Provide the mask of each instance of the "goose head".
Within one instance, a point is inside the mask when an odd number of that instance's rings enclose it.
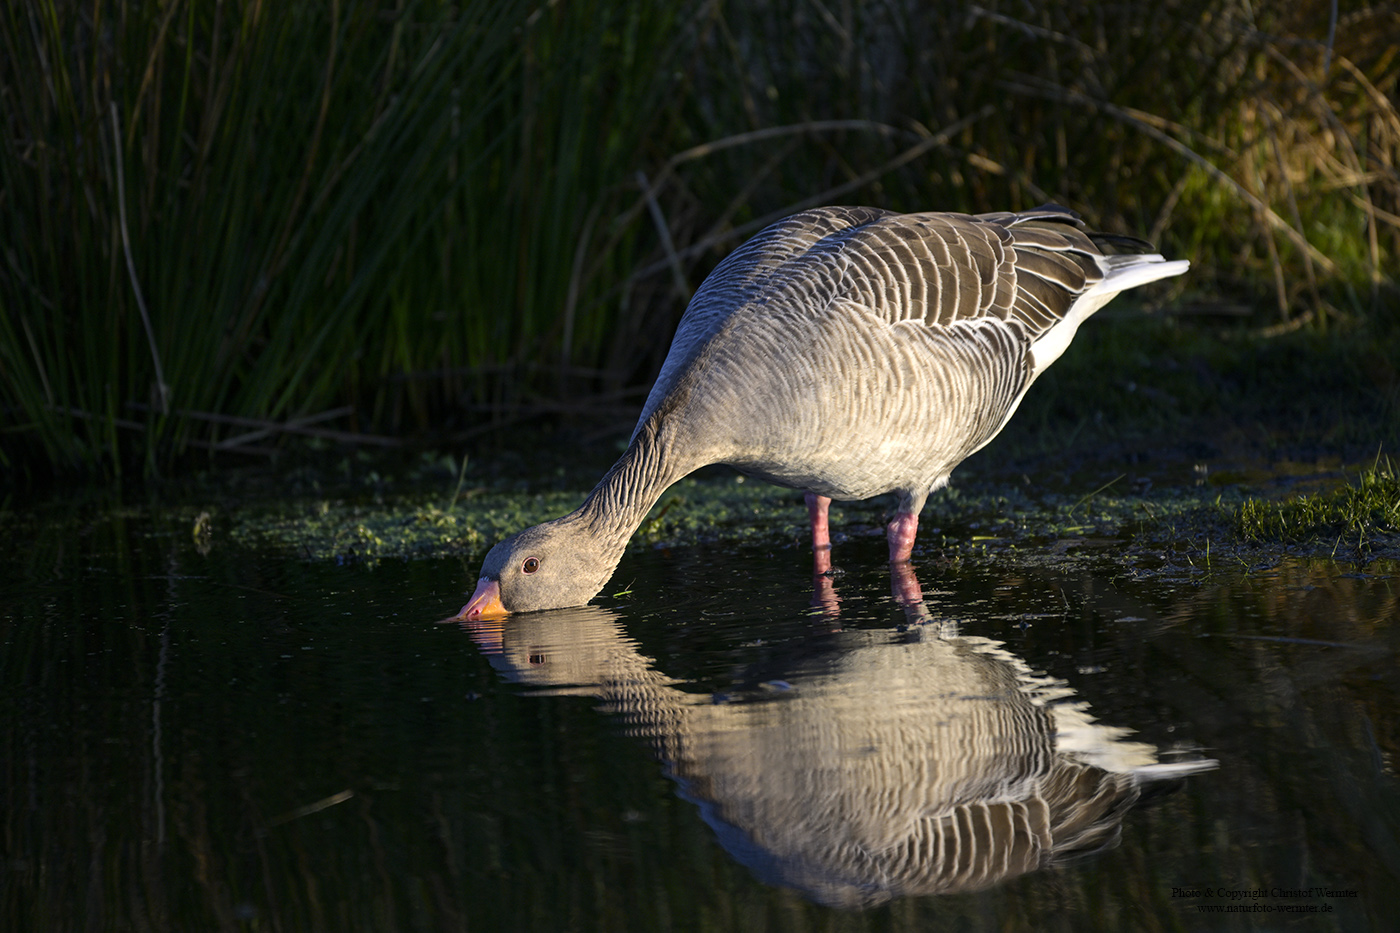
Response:
[[[587,523],[577,521],[570,515],[526,529],[499,542],[487,553],[474,594],[459,615],[462,620],[501,617],[507,614],[581,606],[596,596],[610,577],[621,555],[591,531]]]

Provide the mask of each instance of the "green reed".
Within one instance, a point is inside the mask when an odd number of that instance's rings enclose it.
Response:
[[[1318,0],[1266,15],[1234,0],[960,7],[909,2],[658,3],[398,2],[169,3],[33,0],[0,11],[0,96],[5,102],[0,194],[0,465],[17,473],[162,471],[209,451],[266,452],[290,431],[383,445],[414,434],[447,443],[547,406],[627,411],[659,363],[685,300],[714,262],[760,224],[804,204],[860,201],[900,209],[996,210],[1058,199],[1107,229],[1149,233],[1169,254],[1192,257],[1191,294],[1264,307],[1264,322],[1286,326],[1375,315],[1392,283],[1400,208],[1397,25],[1393,12],[1365,7],[1339,19],[1331,44],[1317,40],[1330,8]]]

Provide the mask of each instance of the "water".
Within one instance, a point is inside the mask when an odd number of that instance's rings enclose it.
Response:
[[[900,606],[877,538],[838,545],[835,576],[814,580],[811,555],[795,549],[690,548],[629,554],[600,605],[473,628],[435,622],[460,608],[472,571],[456,559],[341,566],[273,558],[218,545],[202,555],[185,526],[118,511],[64,533],[8,534],[0,566],[4,877],[0,926],[7,930],[453,930],[1392,929],[1400,918],[1400,788],[1396,776],[1400,575],[1321,561],[1208,570],[1145,557],[1134,567],[1105,557],[1115,544],[974,564],[916,560],[922,602]],[[1208,915],[1201,908],[1232,905],[1252,912]]]

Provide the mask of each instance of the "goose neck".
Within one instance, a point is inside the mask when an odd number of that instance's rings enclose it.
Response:
[[[620,558],[627,542],[655,503],[669,486],[690,470],[678,464],[673,456],[669,444],[648,424],[633,439],[628,448],[593,490],[579,510],[579,518],[586,523],[595,537]]]

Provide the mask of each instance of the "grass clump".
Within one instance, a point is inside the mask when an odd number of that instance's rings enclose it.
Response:
[[[1369,539],[1400,534],[1400,471],[1390,457],[1378,458],[1372,466],[1361,471],[1355,484],[1350,483],[1330,492],[1302,495],[1280,502],[1250,498],[1239,506],[1235,514],[1236,529],[1243,538],[1255,542],[1291,542],[1302,543],[1324,539],[1356,539],[1361,546]]]

